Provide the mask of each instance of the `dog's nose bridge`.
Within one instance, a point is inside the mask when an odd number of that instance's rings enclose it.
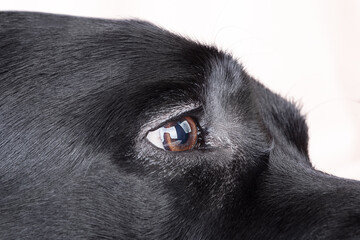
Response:
[[[318,210],[319,217],[324,219],[324,225],[332,224],[331,228],[332,234],[339,234],[337,239],[345,239],[345,232],[351,232],[351,236],[356,236],[360,239],[360,182],[333,177],[326,184],[325,190],[320,190],[315,198],[319,200],[319,205],[320,210]]]
[[[344,233],[351,232],[352,236],[356,236],[360,238],[360,182],[352,180],[343,179],[325,174],[309,168],[305,166],[293,165],[281,166],[271,166],[268,173],[261,176],[259,180],[258,192],[259,202],[257,206],[261,205],[259,211],[264,218],[270,217],[271,221],[278,219],[284,226],[284,228],[295,229],[306,229],[306,234],[312,233],[311,237],[303,239],[317,239],[316,236],[323,236],[319,239],[344,239]]]

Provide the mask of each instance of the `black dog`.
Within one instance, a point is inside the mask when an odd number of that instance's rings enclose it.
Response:
[[[0,239],[259,239],[360,239],[360,182],[342,179],[314,170],[309,160],[307,145],[308,139],[306,122],[294,104],[273,93],[249,76],[235,60],[217,49],[187,40],[148,23],[139,21],[116,21],[32,13],[4,12],[0,16]]]

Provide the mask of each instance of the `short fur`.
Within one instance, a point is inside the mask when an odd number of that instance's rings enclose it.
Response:
[[[1,12],[0,18],[0,239],[272,239],[360,239],[360,182],[338,178],[315,170],[309,161],[307,126],[296,105],[270,91],[247,74],[239,63],[227,54],[214,48],[191,41],[143,21],[127,20],[116,21],[35,13]],[[198,119],[206,147],[184,152],[168,152],[151,145],[145,134],[178,114],[188,115]]]

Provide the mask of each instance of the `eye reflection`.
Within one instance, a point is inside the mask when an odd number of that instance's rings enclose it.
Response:
[[[148,133],[147,138],[153,145],[162,149],[170,151],[185,151],[193,149],[197,142],[198,134],[197,126],[194,120],[190,117],[185,117],[177,121],[173,121],[166,124],[162,127]]]

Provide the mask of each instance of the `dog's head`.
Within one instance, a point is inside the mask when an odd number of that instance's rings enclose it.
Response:
[[[307,126],[304,118],[295,104],[270,91],[246,73],[240,64],[229,55],[214,48],[193,42],[142,21],[114,21],[25,13],[0,13],[0,182],[0,237],[5,238],[34,238],[177,239],[351,239],[360,238],[360,186],[358,182],[342,179],[314,170],[309,160]]]

